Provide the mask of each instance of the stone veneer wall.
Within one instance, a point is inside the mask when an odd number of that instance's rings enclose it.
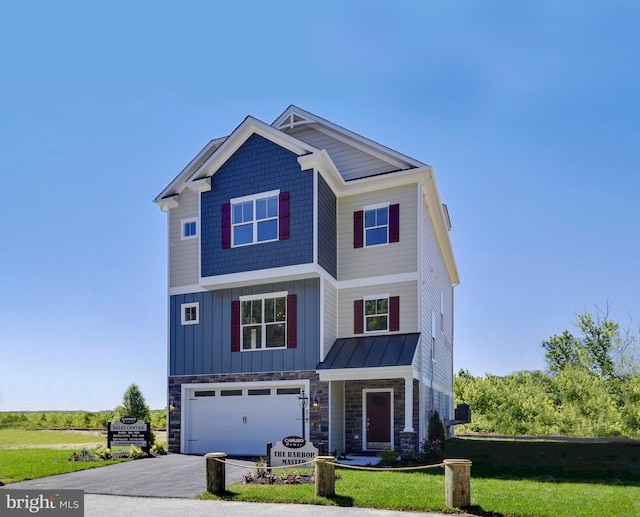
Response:
[[[401,452],[413,452],[417,450],[419,443],[419,383],[415,379],[413,383],[413,421],[414,433],[404,433],[405,414],[404,379],[385,379],[381,380],[345,381],[345,412],[346,448],[347,452],[356,453],[363,450],[362,424],[363,420],[363,404],[362,393],[364,389],[393,389],[394,396],[393,405],[394,418],[393,427],[395,449]]]
[[[329,397],[328,383],[318,381],[318,375],[313,371],[296,371],[294,372],[276,372],[211,375],[177,376],[169,377],[168,389],[169,407],[167,437],[167,445],[170,452],[179,453],[181,437],[181,388],[182,384],[207,383],[238,383],[271,382],[297,380],[310,380],[310,399],[317,398],[318,407],[310,407],[308,412],[310,427],[309,440],[317,446],[321,444],[328,445]]]

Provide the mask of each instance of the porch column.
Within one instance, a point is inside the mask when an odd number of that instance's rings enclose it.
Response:
[[[413,376],[409,377],[405,377],[405,427],[403,432],[415,432],[413,426]]]

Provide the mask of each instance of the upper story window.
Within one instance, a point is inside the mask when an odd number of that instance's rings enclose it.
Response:
[[[278,202],[279,190],[270,192],[231,200],[233,247],[278,240]]]
[[[364,299],[365,323],[365,332],[388,331],[389,301],[389,297],[384,298],[370,299]]]
[[[188,303],[181,304],[181,325],[191,325],[199,323],[199,302],[194,302]]]
[[[197,218],[190,218],[181,220],[181,239],[183,240],[190,239],[198,237],[198,229]]]
[[[389,219],[388,214],[389,208],[387,203],[387,205],[376,207],[364,207],[364,219],[365,247],[383,244],[387,244],[389,235],[388,228]]]
[[[399,242],[399,204],[380,203],[379,204],[364,206],[362,210],[354,212],[354,247],[356,248],[377,246],[395,242]]]
[[[258,194],[231,199],[229,203],[222,205],[222,245],[223,249],[281,240],[289,239],[289,193],[275,190]]]
[[[373,332],[399,331],[400,323],[399,296],[377,295],[375,296],[368,296],[354,301],[354,334]]]
[[[287,292],[267,295],[266,297],[240,297],[241,307],[242,350],[255,350],[267,348],[286,348],[286,325],[287,319],[286,302]]]

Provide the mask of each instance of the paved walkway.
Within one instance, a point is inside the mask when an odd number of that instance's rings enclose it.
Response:
[[[203,501],[193,499],[206,491],[206,466],[204,457],[174,454],[148,459],[126,462],[108,466],[11,484],[0,489],[30,489],[43,490],[80,489],[85,491],[85,517],[112,517],[116,515],[152,515],[156,517],[184,516],[195,517],[209,517],[213,513],[227,517],[245,517],[249,515],[260,517],[280,516],[289,512],[299,517],[403,517],[412,516],[435,517],[441,514],[323,506],[246,503],[227,501]],[[254,464],[248,461],[230,460],[247,467],[226,466],[226,484],[242,481],[242,475],[252,470]]]

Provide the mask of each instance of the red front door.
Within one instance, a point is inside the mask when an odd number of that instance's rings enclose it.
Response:
[[[366,392],[366,449],[380,449],[391,445],[391,392]]]

